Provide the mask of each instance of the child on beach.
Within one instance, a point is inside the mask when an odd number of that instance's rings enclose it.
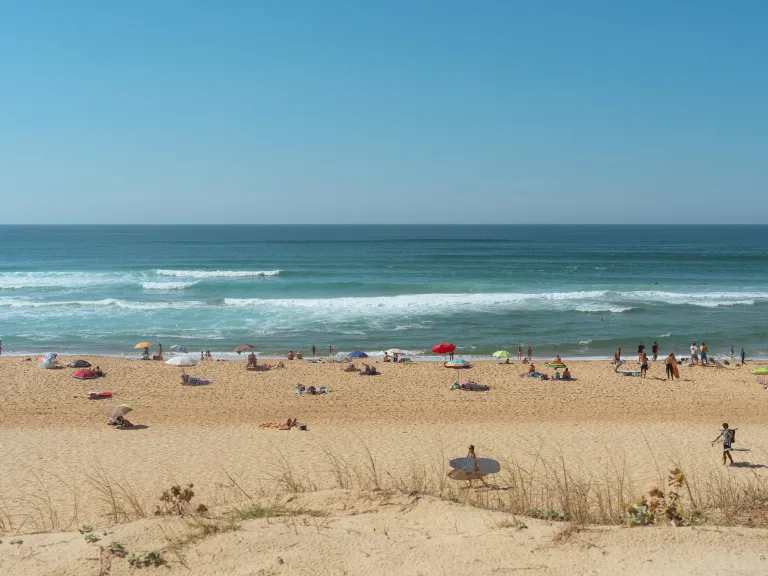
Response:
[[[641,356],[641,378],[645,378],[647,376],[648,366],[648,359],[647,355],[644,351]]]
[[[726,465],[726,457],[730,460],[730,464],[733,465],[734,463],[733,459],[730,453],[732,443],[735,437],[735,430],[730,430],[727,423],[723,423],[722,428],[715,440],[712,441],[712,445],[721,440],[723,444],[723,465]]]
[[[745,364],[746,353],[745,352],[743,346],[740,353],[742,366],[744,364]]]
[[[621,355],[622,347],[618,347],[614,355],[613,362],[615,366],[614,370],[617,371],[622,362],[621,361]]]

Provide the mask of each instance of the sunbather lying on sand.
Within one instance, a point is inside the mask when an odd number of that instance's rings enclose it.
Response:
[[[131,427],[134,425],[122,416],[119,416],[115,418],[111,418],[108,422],[108,426],[112,426],[122,428],[127,427]]]
[[[293,419],[289,418],[286,423],[264,423],[259,425],[259,428],[264,429],[268,429],[289,430],[294,429],[307,430],[307,425],[299,423],[297,419]]]

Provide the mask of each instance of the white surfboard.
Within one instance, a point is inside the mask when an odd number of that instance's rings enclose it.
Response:
[[[449,464],[455,471],[462,471],[471,474],[480,474],[482,475],[498,473],[500,470],[499,462],[495,460],[486,458],[476,458],[477,468],[475,470],[475,461],[470,457],[464,457],[462,458],[457,458],[450,461]]]

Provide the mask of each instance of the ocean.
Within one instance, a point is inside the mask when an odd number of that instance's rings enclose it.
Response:
[[[192,351],[209,350],[219,358],[234,357],[234,346],[251,342],[261,356],[277,356],[294,349],[308,355],[313,344],[322,352],[362,350],[374,355],[395,345],[416,357],[432,357],[431,346],[447,340],[456,344],[458,357],[480,358],[500,348],[515,353],[518,346],[532,346],[535,357],[607,358],[620,344],[630,356],[640,341],[660,343],[662,351],[686,354],[692,341],[706,341],[712,355],[724,355],[730,344],[746,350],[749,358],[768,357],[768,226],[286,226],[0,226],[0,333],[4,354],[82,353],[131,356],[138,341],[187,346]]]

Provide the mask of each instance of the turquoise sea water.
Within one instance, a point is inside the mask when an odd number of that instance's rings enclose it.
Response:
[[[518,345],[533,347],[535,356],[606,357],[620,344],[631,353],[639,341],[660,343],[663,351],[686,352],[691,342],[705,340],[713,353],[724,353],[731,342],[754,358],[768,355],[768,226],[33,226],[0,226],[0,332],[4,354],[51,352],[66,353],[135,354],[131,346],[142,339],[223,353],[247,341],[263,355],[275,355],[291,349],[308,353],[313,343],[324,352],[330,344],[337,352],[359,349],[372,353],[394,346],[425,356],[437,342],[454,341],[461,356],[486,356],[500,347],[514,352]]]

